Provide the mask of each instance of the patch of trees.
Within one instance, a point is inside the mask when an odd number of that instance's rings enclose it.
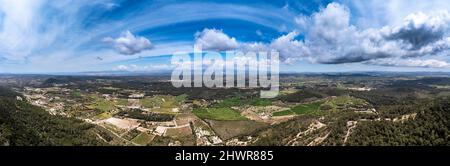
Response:
[[[59,116],[54,116],[49,114],[44,110],[38,107],[29,104],[23,101],[17,101],[15,96],[21,96],[5,88],[0,88],[0,145],[26,146],[59,145],[103,145],[101,141],[97,140],[97,136],[91,131],[93,125],[85,123],[80,120]]]
[[[382,106],[391,105],[408,105],[416,103],[419,100],[414,92],[414,90],[402,91],[394,89],[388,89],[380,90],[376,89],[378,90],[366,91],[358,91],[350,92],[350,95],[354,97],[363,99],[375,106],[377,108]]]
[[[449,85],[450,83],[450,78],[446,77],[425,77],[427,78],[423,78],[415,80],[405,80],[397,81],[392,84],[392,86],[401,87],[423,87],[427,85]]]
[[[260,146],[283,146],[290,140],[292,140],[297,133],[307,130],[307,128],[312,121],[312,117],[308,116],[300,116],[293,120],[281,123],[272,127],[263,128],[255,132],[255,136],[259,138],[253,145]]]
[[[291,94],[284,95],[279,97],[280,100],[286,102],[295,102],[297,103],[302,102],[311,101],[315,99],[326,97],[327,96],[323,94],[313,90],[305,89],[307,90],[301,90]]]
[[[421,145],[425,146],[450,145],[450,99],[445,99],[439,100],[431,106],[424,106],[416,105],[416,111],[418,111],[417,117],[413,120],[409,120],[403,123],[399,122],[395,123],[391,122],[363,122],[355,129],[348,141],[347,145]]]
[[[319,89],[318,91],[323,94],[325,94],[329,96],[340,96],[347,95],[350,93],[347,90],[335,88],[325,88],[323,89]]]
[[[412,104],[399,104],[381,106],[378,110],[378,114],[364,114],[352,112],[330,112],[321,122],[327,125],[322,131],[318,131],[323,135],[329,132],[328,136],[320,145],[340,146],[344,144],[344,139],[347,133],[347,121],[356,121],[362,119],[366,119],[369,121],[358,121],[357,127],[353,129],[345,144],[346,145],[392,145],[397,146],[402,145],[423,145],[427,146],[446,145],[450,145],[450,98],[441,98],[443,99],[423,100],[419,100]],[[260,130],[253,134],[259,140],[253,145],[285,145],[287,141],[291,140],[298,132],[306,130],[306,127],[317,117],[300,116],[293,120],[289,121]],[[385,120],[386,117],[392,119],[401,117],[407,114],[417,113],[416,118],[403,121],[394,122]],[[298,141],[302,143],[308,143],[315,134],[301,137]],[[379,117],[381,121],[372,121]],[[394,101],[398,103],[402,101]]]
[[[139,119],[143,120],[148,121],[162,122],[169,121],[173,120],[174,116],[173,115],[156,113],[150,112],[143,113],[143,111],[139,109],[131,109],[133,110],[125,111],[121,111],[115,115],[117,116],[126,117],[135,119]]]

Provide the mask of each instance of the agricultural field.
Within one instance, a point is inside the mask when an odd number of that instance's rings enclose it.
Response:
[[[146,145],[152,141],[155,136],[154,135],[150,135],[146,133],[140,133],[140,134],[136,136],[136,137],[131,140],[133,142],[140,145]]]
[[[282,78],[283,83],[279,97],[271,99],[260,99],[258,89],[220,89],[196,88],[192,89],[174,88],[165,78],[139,77],[130,78],[114,77],[62,77],[40,78],[42,83],[36,85],[36,78],[30,78],[31,85],[24,83],[23,87],[18,86],[12,87],[20,95],[14,95],[12,100],[25,102],[43,110],[51,116],[55,116],[75,119],[86,125],[94,127],[85,130],[96,140],[108,145],[133,145],[137,146],[148,145],[176,146],[185,145],[211,146],[216,145],[311,145],[352,145],[381,144],[385,145],[400,144],[404,141],[409,141],[409,144],[442,144],[441,139],[428,139],[423,142],[416,132],[407,132],[406,128],[419,128],[421,133],[430,134],[430,130],[441,131],[432,138],[447,138],[444,123],[440,117],[445,117],[446,102],[450,94],[450,79],[443,77],[430,78],[406,75],[402,77],[356,75],[319,75],[292,75]],[[392,134],[408,135],[408,139],[397,137]],[[423,120],[432,118],[436,123]]]
[[[183,104],[185,100],[185,96],[183,95],[178,96],[158,95],[159,96],[148,97],[139,100],[139,102],[142,107],[151,109],[153,112],[166,113],[176,113],[181,110],[177,109]]]
[[[322,109],[329,110],[337,111],[341,110],[345,110],[363,108],[364,108],[370,105],[368,103],[362,99],[360,99],[346,95],[344,96],[333,97],[331,100],[327,100],[322,106]]]
[[[324,111],[320,109],[322,104],[325,103],[322,101],[316,101],[318,102],[314,102],[306,104],[302,104],[295,106],[289,110],[277,112],[273,113],[273,116],[277,116],[296,115],[318,115],[323,114]]]
[[[230,108],[204,108],[202,109],[195,109],[193,112],[195,115],[203,119],[207,119],[223,121],[233,121],[246,120],[246,118],[242,116],[236,111]]]
[[[248,120],[225,121],[215,120],[207,120],[208,123],[211,127],[222,139],[227,140],[234,137],[242,135],[244,135],[247,133],[251,133],[257,130],[268,126],[267,124]]]
[[[115,109],[115,104],[111,101],[106,100],[98,97],[94,95],[91,95],[90,97],[93,102],[89,105],[88,106],[89,109],[96,109],[102,111],[100,112],[104,112],[113,111],[111,110]]]

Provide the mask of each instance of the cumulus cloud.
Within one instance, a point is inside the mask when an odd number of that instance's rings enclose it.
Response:
[[[205,50],[218,51],[223,51],[236,49],[239,45],[235,38],[231,37],[230,37],[224,33],[223,32],[222,30],[213,29],[209,29],[205,28],[202,32],[197,32],[195,35],[195,46],[200,47]]]
[[[442,54],[450,48],[449,42],[450,38],[446,36],[448,33],[448,25],[450,22],[450,16],[447,11],[431,13],[427,15],[423,13],[415,13],[411,14],[404,19],[404,23],[399,26],[388,26],[378,29],[371,28],[367,29],[359,29],[355,26],[350,24],[350,10],[346,7],[337,3],[330,3],[327,7],[308,17],[304,16],[299,16],[295,20],[301,29],[304,29],[305,35],[304,42],[296,44],[304,51],[296,54],[284,54],[295,57],[307,57],[314,63],[335,64],[361,62],[369,61],[374,59],[393,58],[407,58]],[[283,48],[278,50],[282,52]]]
[[[433,59],[427,59],[423,60],[419,59],[382,59],[378,60],[372,60],[365,63],[369,64],[383,66],[391,66],[410,67],[414,67],[433,68],[450,68],[450,64],[444,61]]]
[[[293,19],[298,26],[298,30],[290,32],[275,39],[268,43],[256,42],[237,42],[236,39],[225,34],[220,30],[210,29],[206,29],[201,32],[196,33],[196,45],[202,45],[203,49],[219,51],[230,50],[253,51],[278,51],[280,54],[280,59],[286,63],[292,63],[300,59],[306,59],[313,63],[330,64],[357,63],[361,63],[386,66],[401,66],[434,67],[442,68],[446,66],[446,61],[431,60],[418,60],[413,58],[432,56],[442,56],[447,55],[450,45],[449,27],[450,23],[450,14],[446,11],[438,11],[427,13],[413,13],[404,18],[402,23],[392,25],[388,25],[381,28],[367,28],[363,29],[351,24],[351,13],[348,7],[337,3],[331,3],[309,16],[301,15]],[[295,39],[301,34],[304,36],[302,40]]]
[[[259,68],[267,68],[272,67],[271,65],[275,63],[279,63],[280,62],[274,59],[259,59],[255,57],[251,57],[243,55],[238,55],[240,56],[236,56],[229,59],[206,59],[190,61],[178,61],[172,62],[173,67],[187,69],[202,69],[202,70],[206,69],[210,67],[218,68],[228,66],[228,67],[233,66],[239,64],[243,64],[247,65],[245,69],[240,68],[236,68],[236,70],[256,70]]]
[[[116,67],[116,69],[121,71],[125,71],[129,69],[129,67],[125,65],[120,65]]]
[[[130,31],[125,31],[117,38],[108,37],[103,39],[103,41],[111,44],[118,53],[125,55],[133,55],[141,52],[145,50],[149,50],[153,48],[153,46],[151,42],[147,38],[133,35]]]
[[[119,71],[147,71],[164,70],[168,70],[173,68],[174,66],[166,64],[147,65],[139,65],[131,64],[129,65],[119,65],[114,68],[114,70]]]
[[[269,43],[260,43],[256,42],[252,43],[241,43],[240,48],[241,50],[246,51],[268,51],[266,52],[274,51],[278,51],[280,56],[281,60],[287,63],[289,63],[293,62],[297,60],[302,57],[297,56],[304,54],[309,51],[305,48],[305,47],[303,42],[295,39],[299,34],[296,30],[285,35],[280,36],[280,37],[273,40]]]
[[[411,14],[405,18],[404,26],[393,28],[391,31],[386,37],[387,39],[396,40],[401,40],[406,43],[410,45],[411,49],[419,49],[427,45],[443,39],[445,34],[448,29],[448,25],[450,22],[450,17],[449,13],[444,11],[445,12],[438,12],[432,16],[425,14],[420,12]]]

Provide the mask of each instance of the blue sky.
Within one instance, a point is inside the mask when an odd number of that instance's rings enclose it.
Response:
[[[170,55],[178,51],[192,52],[194,45],[202,45],[203,49],[214,51],[255,51],[278,50],[282,58],[281,71],[303,72],[368,71],[450,71],[450,61],[448,51],[450,47],[450,7],[445,0],[416,1],[404,0],[389,1],[369,0],[365,1],[355,0],[226,0],[190,0],[79,0],[75,1],[63,0],[0,0],[0,73],[46,73],[119,70],[142,71],[168,70],[174,67],[170,63]]]

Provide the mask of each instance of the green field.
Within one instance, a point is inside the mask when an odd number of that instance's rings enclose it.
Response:
[[[255,98],[243,99],[237,97],[233,97],[235,98],[226,99],[220,102],[215,104],[213,107],[218,108],[229,108],[235,106],[249,105],[256,106],[268,106],[272,104],[272,101],[268,99],[259,98]]]
[[[367,105],[367,102],[361,99],[356,98],[349,96],[340,96],[326,102],[321,106],[324,108],[328,108],[327,110],[332,109],[330,110],[336,111],[348,108],[354,107],[358,107],[362,106]]]
[[[95,95],[90,95],[89,98],[94,101],[94,102],[87,106],[90,109],[95,110],[96,114],[94,117],[96,119],[106,119],[112,117],[111,111],[115,109],[115,105],[113,101],[109,101],[99,97]]]
[[[189,95],[183,94],[175,97],[176,102],[180,103],[181,104],[185,102],[188,96]]]
[[[332,103],[336,105],[348,105],[346,104],[353,105],[359,105],[364,103],[364,101],[360,99],[354,98],[350,96],[340,96],[338,97],[333,100],[331,100]]]
[[[74,91],[71,93],[71,97],[74,98],[81,98],[83,96],[81,92],[79,91]]]
[[[116,104],[119,105],[127,106],[129,103],[127,99],[118,99],[117,101],[116,99]]]
[[[218,108],[229,108],[235,106],[241,105],[243,104],[242,99],[235,97],[234,98],[226,99],[214,105],[213,107]]]
[[[150,97],[152,98],[147,97],[143,99],[140,99],[139,101],[141,105],[148,108],[159,107],[161,106],[163,102],[161,97],[155,96],[157,97]]]
[[[185,95],[181,95],[179,96],[160,96],[148,97],[140,100],[140,104],[145,107],[150,108],[158,107],[163,108],[174,108],[178,107],[182,104],[183,104],[187,96]]]
[[[203,109],[195,109],[193,112],[195,115],[203,119],[207,119],[223,121],[229,121],[242,120],[246,120],[246,118],[242,116],[237,112],[229,108],[207,108]]]
[[[290,110],[284,110],[286,111],[275,112],[274,111],[273,116],[283,116],[296,114]]]
[[[254,99],[253,98],[250,102],[250,105],[257,106],[268,106],[272,105],[272,101],[268,99],[258,98]]]
[[[111,113],[107,112],[103,112],[103,113],[96,115],[95,118],[100,119],[104,119],[111,118],[112,117]]]
[[[321,105],[325,102],[321,101],[319,102],[315,102],[307,104],[300,105],[293,108],[290,110],[293,112],[300,115],[305,114],[317,114]]]
[[[141,133],[131,140],[133,142],[137,144],[143,145],[147,145],[152,139],[152,136],[146,133]]]
[[[104,99],[98,97],[94,95],[91,95],[90,98],[95,101],[87,107],[91,108],[89,109],[96,109],[101,111],[102,112],[108,112],[114,109],[115,107],[114,103],[112,101],[108,101]]]
[[[317,101],[319,102],[314,102],[312,103],[299,105],[294,107],[289,110],[277,112],[273,113],[273,116],[283,116],[296,114],[299,115],[318,115],[321,113],[320,110],[321,105],[325,102],[322,101]]]

